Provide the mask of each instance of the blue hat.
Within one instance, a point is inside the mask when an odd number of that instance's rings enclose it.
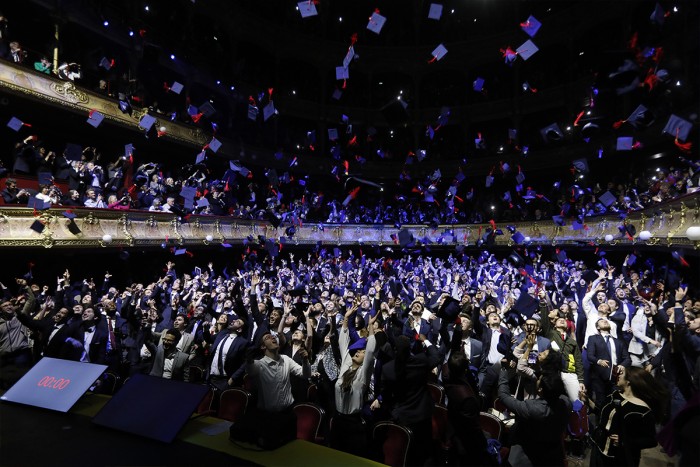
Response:
[[[367,339],[365,338],[360,338],[349,346],[348,349],[349,351],[356,350],[362,350],[366,348],[367,343]]]

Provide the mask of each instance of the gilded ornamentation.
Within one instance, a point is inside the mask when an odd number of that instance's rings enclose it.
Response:
[[[158,222],[155,216],[151,216],[144,222],[146,226],[152,229],[153,229],[157,228],[158,224]]]
[[[179,218],[175,217],[171,220],[170,225],[174,232],[174,234],[178,241],[178,245],[183,243],[183,237],[180,231],[181,222]]]
[[[89,98],[88,94],[81,90],[77,89],[74,83],[70,82],[61,82],[63,83],[51,82],[50,89],[57,94],[66,98],[69,102],[74,103],[78,103],[85,104],[89,102]]]
[[[134,246],[134,238],[132,234],[129,230],[131,226],[131,221],[126,213],[119,218],[118,223],[122,228],[124,234],[127,240],[127,244],[130,246]]]

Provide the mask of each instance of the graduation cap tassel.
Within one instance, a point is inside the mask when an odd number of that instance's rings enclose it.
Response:
[[[686,153],[690,152],[692,146],[692,142],[682,143],[680,142],[679,137],[680,128],[676,128],[676,136],[674,142],[674,143],[681,151]]]
[[[164,81],[163,86],[164,90],[167,92],[168,92],[172,89],[171,88],[166,81],[165,83]]]
[[[620,120],[613,123],[613,127],[614,129],[618,129],[628,120]]]
[[[579,126],[579,122],[581,118],[585,115],[585,111],[581,111],[577,116],[573,124],[573,126]]]
[[[191,116],[191,118],[194,123],[198,123],[202,117],[203,115],[203,113],[201,112],[197,114]]]

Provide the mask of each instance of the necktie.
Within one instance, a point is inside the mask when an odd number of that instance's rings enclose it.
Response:
[[[109,344],[107,351],[115,350],[116,342],[116,338],[114,332],[114,330],[112,324],[112,320],[108,318],[107,321],[108,325],[109,337],[108,345]]]
[[[223,376],[224,375],[223,352],[223,348],[225,343],[228,338],[229,337],[224,337],[221,341],[218,348],[218,357],[217,362],[219,375]]]
[[[610,357],[610,378],[612,378],[614,365],[613,358],[612,348],[611,337],[612,336],[609,335],[605,336],[606,342],[606,343]]]

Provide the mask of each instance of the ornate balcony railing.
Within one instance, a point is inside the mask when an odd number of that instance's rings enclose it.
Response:
[[[389,225],[332,224],[308,223],[296,228],[292,238],[285,235],[286,225],[275,227],[266,221],[243,220],[230,217],[194,216],[184,219],[172,214],[141,211],[123,211],[83,208],[72,209],[79,232],[75,234],[69,230],[70,219],[62,215],[65,209],[55,208],[40,212],[25,208],[1,207],[0,212],[0,247],[90,248],[99,247],[148,247],[175,246],[189,247],[226,244],[241,245],[251,236],[257,241],[259,235],[288,245],[311,246],[320,242],[324,245],[351,245],[394,246],[399,229]],[[556,246],[575,245],[618,246],[645,245],[683,249],[700,249],[700,242],[687,239],[686,230],[692,226],[700,226],[700,192],[629,214],[623,221],[616,215],[589,218],[582,229],[575,231],[571,225],[559,226],[549,220],[511,223],[526,239],[526,244]],[[474,247],[491,226],[487,224],[439,225],[436,229],[425,225],[406,225],[401,228],[410,232],[417,241],[428,240],[432,247],[464,245]],[[507,247],[516,245],[504,224],[498,224],[504,234],[495,236],[494,247]],[[636,234],[631,237],[618,228],[624,224],[635,226]],[[45,228],[40,232],[31,228],[35,221],[41,222]],[[642,231],[649,231],[650,237],[646,241],[639,238]]]

